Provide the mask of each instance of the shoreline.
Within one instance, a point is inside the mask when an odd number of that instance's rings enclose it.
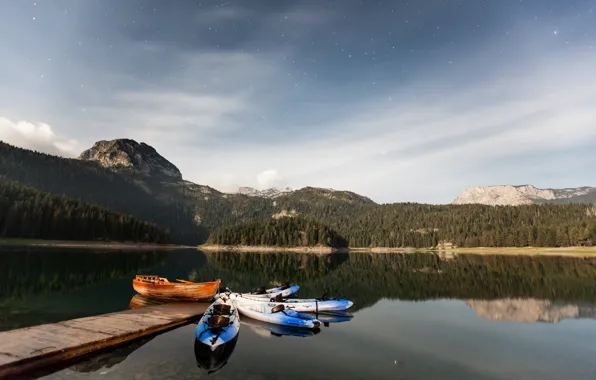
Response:
[[[96,249],[140,250],[145,250],[158,249],[163,250],[186,249],[191,249],[196,248],[193,246],[189,246],[170,244],[137,243],[133,242],[117,242],[111,241],[107,242],[85,241],[78,241],[30,239],[17,239],[9,238],[7,239],[0,239],[0,246],[29,247],[75,248]]]
[[[232,252],[230,251],[239,252],[286,252],[309,253],[346,253],[350,251],[346,248],[337,249],[330,247],[287,247],[265,246],[236,246],[214,245],[200,245],[196,247],[199,250],[221,252]]]
[[[351,248],[311,247],[286,247],[264,246],[234,246],[212,245],[201,245],[196,248],[203,251],[230,252],[286,252],[309,253],[364,253],[436,253],[442,255],[472,254],[485,255],[520,255],[543,256],[586,257],[596,257],[596,246],[588,247],[489,247],[459,248],[417,248],[407,247],[395,248],[383,247],[367,248],[363,247]]]

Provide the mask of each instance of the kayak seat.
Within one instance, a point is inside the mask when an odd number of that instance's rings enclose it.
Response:
[[[256,289],[256,294],[265,294],[266,292],[266,288],[262,286]]]
[[[284,310],[285,310],[285,309],[284,305],[278,305],[271,309],[271,312],[274,313],[280,312]]]
[[[215,316],[212,316],[208,319],[206,323],[209,327],[214,328],[222,328],[227,326],[230,325],[230,319],[227,317],[219,315]]]
[[[269,300],[272,302],[284,302],[284,299],[282,295],[280,294],[279,294]]]
[[[231,305],[217,304],[213,306],[213,311],[212,315],[216,316],[217,315],[230,315],[231,313]]]
[[[284,281],[283,283],[282,281],[281,288],[283,290],[288,289],[290,287],[290,283],[286,281]]]

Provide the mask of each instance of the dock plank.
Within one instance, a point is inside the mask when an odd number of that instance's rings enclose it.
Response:
[[[169,303],[96,316],[80,318],[61,322],[23,328],[4,332],[0,332],[0,378],[18,375],[101,349],[117,345],[160,332],[198,320],[210,303]]]

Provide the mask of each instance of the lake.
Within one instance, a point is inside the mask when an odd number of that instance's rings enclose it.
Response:
[[[288,280],[300,285],[300,297],[321,296],[324,292],[354,301],[350,318],[328,324],[315,333],[293,334],[241,316],[242,325],[238,338],[229,350],[226,364],[211,374],[204,367],[209,358],[202,352],[195,353],[193,324],[93,356],[50,373],[39,374],[44,379],[301,379],[505,379],[596,379],[596,259],[494,255],[380,254],[359,253],[322,255],[289,253],[206,253],[193,250],[162,252],[95,252],[87,250],[23,249],[0,247],[0,331],[127,309],[135,293],[130,283],[136,273],[157,274],[167,277],[206,281],[221,278],[232,290],[249,291],[261,285]]]

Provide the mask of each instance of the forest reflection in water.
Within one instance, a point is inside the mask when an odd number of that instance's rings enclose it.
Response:
[[[300,285],[299,297],[319,296],[324,292],[354,301],[348,316],[333,321],[318,332],[287,331],[276,326],[244,318],[237,343],[218,356],[195,356],[192,345],[195,326],[191,324],[158,336],[88,358],[47,377],[51,379],[68,378],[82,372],[103,378],[133,378],[139,373],[148,378],[164,378],[164,370],[183,378],[200,378],[211,370],[215,379],[247,375],[273,379],[279,370],[290,371],[307,364],[319,368],[320,374],[311,378],[324,378],[323,374],[353,378],[391,376],[396,367],[384,367],[383,360],[392,360],[403,371],[413,371],[412,378],[441,378],[447,368],[454,375],[443,378],[504,378],[483,373],[487,368],[494,372],[501,369],[489,363],[501,360],[503,368],[518,374],[532,363],[549,362],[549,366],[560,369],[557,375],[569,373],[565,360],[572,356],[589,363],[590,347],[578,345],[576,335],[596,336],[596,326],[581,324],[580,319],[596,319],[596,260],[589,258],[540,257],[499,255],[381,254],[358,253],[331,254],[208,252],[189,250],[170,252],[99,252],[76,250],[29,249],[5,251],[0,255],[0,301],[1,329],[7,329],[151,305],[156,300],[148,300],[134,293],[130,282],[136,273],[158,274],[170,278],[187,278],[198,281],[220,278],[233,290],[248,291],[262,285],[288,280]],[[535,350],[523,363],[515,361],[520,353],[508,348],[513,344],[526,352]],[[506,378],[544,378],[546,367],[539,371]],[[574,374],[592,374],[590,365],[575,364]],[[277,364],[264,376],[261,368],[276,360]],[[461,363],[471,357],[478,363],[473,369]],[[305,356],[288,360],[292,350],[298,350]],[[387,330],[381,334],[370,327],[381,325]],[[357,347],[370,339],[366,353]],[[545,330],[537,326],[560,326],[565,328]],[[349,357],[353,368],[340,366]],[[456,339],[457,349],[449,348]],[[411,363],[404,370],[402,362]]]
[[[205,252],[190,250],[171,252],[104,252],[68,249],[3,249],[0,258],[0,330],[126,309],[134,295],[130,282],[136,273],[157,274],[172,278],[188,278],[195,281],[208,281],[220,277],[231,290],[248,291],[262,285],[288,280],[300,284],[300,297],[320,296],[324,292],[354,301],[353,312],[368,307],[383,299],[415,300],[444,299],[460,299],[484,317],[506,320],[509,312],[514,320],[559,320],[563,318],[594,318],[596,294],[596,259],[571,257],[490,255],[463,255],[449,256],[427,253],[405,254],[394,253],[380,254],[359,253],[341,254]]]

